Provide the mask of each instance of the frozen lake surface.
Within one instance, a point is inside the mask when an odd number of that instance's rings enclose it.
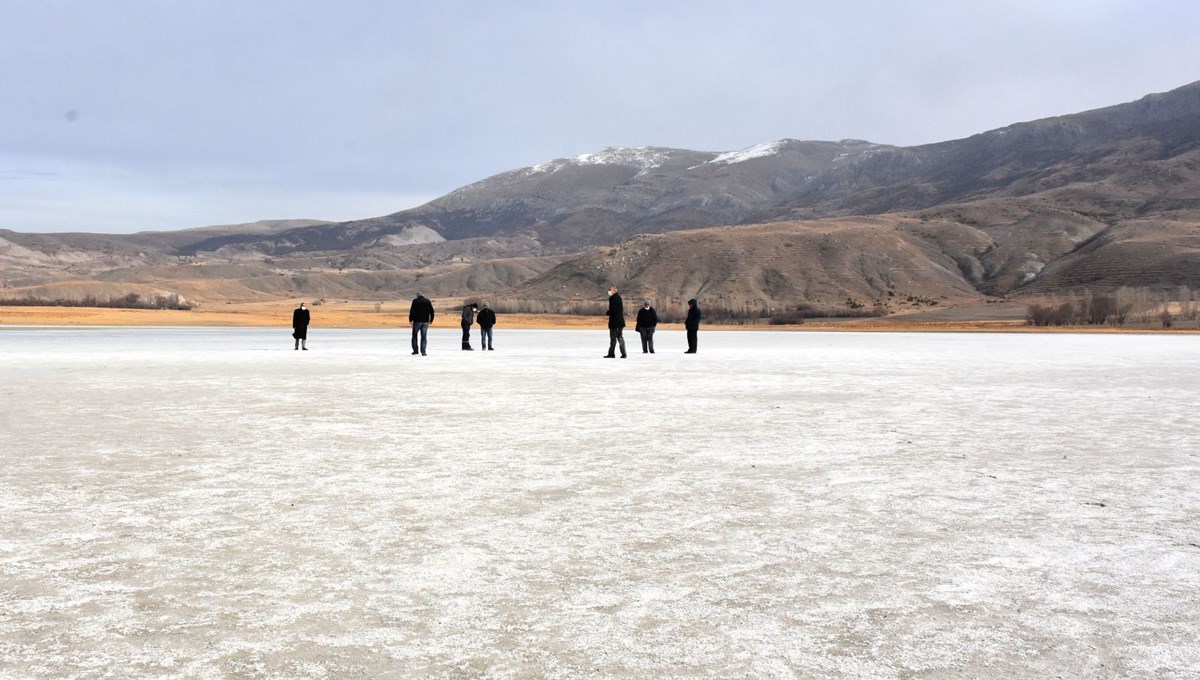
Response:
[[[0,678],[676,677],[1200,677],[1200,339],[1193,336],[892,334],[701,332],[700,355],[683,356],[683,333],[659,333],[659,353],[606,361],[606,331],[511,331],[499,326],[495,352],[460,352],[457,328],[433,331],[429,358],[410,356],[407,331],[311,331],[311,352],[294,352],[288,329],[0,329]]]

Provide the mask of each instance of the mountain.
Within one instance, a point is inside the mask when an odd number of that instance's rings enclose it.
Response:
[[[22,234],[0,230],[0,297],[77,298],[89,295],[101,298],[119,297],[131,292],[142,294],[173,293],[201,302],[262,300],[295,296],[388,299],[420,290],[432,295],[451,296],[489,292],[519,284],[549,269],[563,259],[526,236],[469,239],[447,242],[435,233],[416,230],[386,237],[373,248],[271,257],[255,250],[232,245],[198,256],[181,254],[191,242],[228,230],[225,226],[178,232],[150,232],[132,235]],[[257,224],[250,227],[257,234],[275,232],[269,225]],[[173,240],[184,245],[175,247],[168,244]]]
[[[75,285],[79,280],[167,285],[213,295],[253,297],[331,291],[343,296],[380,297],[408,294],[429,281],[440,294],[495,293],[562,299],[598,294],[611,281],[668,297],[705,294],[760,304],[865,302],[887,303],[896,297],[939,300],[1136,285],[1154,288],[1200,287],[1200,82],[1125,104],[1013,125],[957,140],[906,148],[851,139],[831,142],[784,139],[726,153],[654,147],[614,148],[505,172],[462,187],[425,205],[377,218],[340,223],[282,222],[123,236],[73,234],[35,235],[0,232],[0,284],[16,290]]]
[[[1163,174],[1162,162],[1191,154],[1200,142],[1200,81],[1164,94],[1150,95],[1134,102],[1077,114],[1017,124],[959,140],[912,147],[899,147],[854,140],[835,142],[780,140],[725,154],[665,148],[615,148],[510,171],[470,184],[420,207],[374,219],[291,230],[275,238],[229,235],[193,244],[191,252],[213,250],[235,243],[276,255],[290,252],[368,247],[383,236],[415,227],[428,228],[449,239],[530,232],[542,245],[569,250],[617,242],[632,235],[735,224],[909,211],[988,198],[1023,196],[1080,185],[1102,188],[1101,202],[1121,197],[1127,210],[1145,210],[1147,201],[1165,201],[1154,209],[1200,208],[1195,193],[1171,196],[1177,182],[1195,183],[1195,171],[1186,162]],[[1104,186],[1115,184],[1136,190],[1132,196],[1114,196]]]
[[[451,240],[484,236],[530,234],[546,247],[569,251],[592,245],[609,244],[639,233],[654,233],[737,223],[793,197],[813,178],[836,167],[839,161],[886,148],[863,141],[822,142],[779,140],[735,152],[719,153],[655,147],[614,148],[510,171],[470,184],[417,208],[373,219],[291,230],[270,238],[241,235],[218,236],[187,248],[191,254],[233,246],[279,255],[294,252],[370,247],[384,237],[415,228],[430,229]]]
[[[846,160],[839,167],[816,178],[794,196],[749,220],[760,221],[904,211],[989,198],[1028,195],[1076,185],[1118,184],[1139,190],[1127,200],[1152,200],[1170,193],[1177,176],[1160,176],[1155,164],[1190,154],[1200,147],[1200,81],[1163,94],[1149,95],[1134,102],[1067,116],[1016,124],[960,140],[914,147],[881,149]],[[1189,197],[1162,208],[1200,207],[1200,201],[1189,191]],[[1191,172],[1186,181],[1196,181]]]

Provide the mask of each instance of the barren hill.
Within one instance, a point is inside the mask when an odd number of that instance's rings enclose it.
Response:
[[[963,276],[955,260],[937,240],[956,241],[959,250],[968,250],[978,244],[977,235],[966,232],[921,236],[921,223],[915,219],[864,217],[715,228],[668,234],[639,236],[613,247],[601,247],[561,264],[513,291],[512,296],[525,299],[593,299],[610,284],[617,284],[631,300],[646,298],[662,303],[696,297],[705,299],[708,305],[734,309],[750,306],[783,307],[800,303],[833,311],[882,305],[896,308],[909,297],[940,301],[935,304],[978,298],[978,292]],[[943,229],[942,225],[932,225],[930,231]]]
[[[1031,199],[1001,199],[943,207],[914,213],[783,222],[639,236],[616,245],[596,248],[564,262],[511,292],[517,299],[595,299],[612,283],[638,298],[675,302],[698,296],[729,309],[801,306],[832,311],[875,309],[886,312],[979,300],[981,293],[1004,295],[1020,291],[1040,294],[1112,289],[1117,284],[1161,289],[1200,288],[1200,222],[1156,219],[1120,220],[1111,225],[1066,209],[1043,205],[1039,196]]]

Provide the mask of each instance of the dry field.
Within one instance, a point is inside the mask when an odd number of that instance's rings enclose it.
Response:
[[[188,311],[63,307],[0,307],[0,326],[43,326],[73,325],[86,326],[289,327],[294,301],[219,303]],[[1104,326],[1038,328],[1027,326],[1023,320],[1023,305],[1012,303],[1007,305],[974,305],[928,312],[898,314],[882,318],[844,319],[813,319],[800,326],[725,326],[706,324],[706,330],[782,330],[891,332],[1142,333],[1166,332],[1173,335],[1198,332],[1195,322],[1184,322],[1168,332],[1156,327],[1115,328]],[[382,302],[378,312],[373,301],[330,301],[311,309],[313,328],[387,329],[407,327],[408,300]],[[606,318],[555,314],[499,314],[497,329],[604,329]],[[457,329],[460,298],[433,301],[439,314],[433,327]],[[630,315],[628,333],[633,336],[632,319],[637,307],[626,304]],[[682,329],[681,324],[662,324],[662,330]]]
[[[296,301],[279,302],[233,303],[212,305],[188,311],[61,307],[0,307],[0,325],[157,326],[289,327]],[[406,327],[409,301],[382,302],[380,311],[375,311],[375,302],[344,302],[330,302],[311,308],[313,328],[345,328],[380,329]],[[498,327],[511,328],[604,328],[604,317],[594,318],[562,315],[499,314]],[[438,313],[434,327],[458,328],[459,306],[435,300],[435,308]]]

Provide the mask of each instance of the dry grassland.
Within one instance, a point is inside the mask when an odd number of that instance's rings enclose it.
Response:
[[[187,311],[65,307],[0,307],[0,325],[83,325],[106,326],[179,326],[290,327],[294,301],[281,302],[235,303],[211,305]],[[384,302],[376,312],[375,302],[328,302],[311,309],[313,327],[340,328],[390,328],[407,327],[409,301]],[[606,319],[563,315],[499,314],[498,325],[507,328],[604,328]],[[459,308],[440,304],[435,299],[435,327],[458,327]]]

